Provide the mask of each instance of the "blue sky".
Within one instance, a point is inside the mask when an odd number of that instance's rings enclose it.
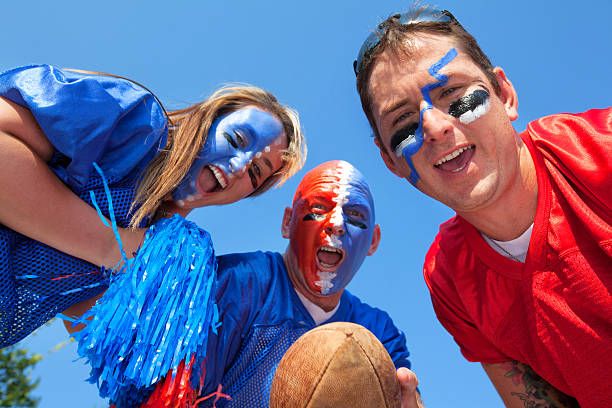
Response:
[[[201,100],[222,84],[245,81],[268,89],[299,111],[308,140],[309,154],[304,170],[282,187],[260,197],[224,207],[211,207],[195,211],[190,218],[211,232],[218,254],[262,250],[283,251],[288,243],[280,235],[281,216],[304,172],[327,160],[344,159],[354,164],[364,174],[375,197],[377,221],[382,226],[382,241],[377,253],[368,258],[348,288],[369,303],[387,311],[406,334],[426,407],[494,407],[502,404],[479,364],[465,362],[452,339],[436,320],[422,275],[423,258],[441,223],[453,215],[452,211],[422,194],[386,170],[375,147],[355,89],[352,61],[366,36],[386,15],[409,8],[410,1],[311,1],[307,2],[227,0],[223,1],[130,2],[126,1],[84,2],[70,1],[5,2],[0,30],[1,57],[0,70],[31,63],[48,63],[63,67],[81,68],[124,75],[147,85],[170,110]],[[444,1],[436,2],[440,8],[448,8],[477,39],[494,64],[503,67],[519,94],[519,118],[513,125],[521,132],[532,119],[559,112],[577,112],[611,105],[612,88],[610,84],[612,29],[609,19],[612,7],[607,0],[581,2],[559,1]],[[60,324],[55,323],[25,340],[23,345],[46,355],[34,374],[42,379],[36,394],[42,398],[40,408],[105,407],[94,386],[85,382],[88,370],[82,361],[77,361],[74,344],[51,353],[47,352],[67,337]]]

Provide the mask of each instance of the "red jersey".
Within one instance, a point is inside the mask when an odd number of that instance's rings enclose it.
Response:
[[[533,230],[525,263],[516,262],[499,254],[486,243],[478,231],[459,215],[440,226],[440,231],[426,257],[424,273],[438,319],[453,336],[467,360],[492,364],[513,360],[525,363],[557,389],[576,398],[583,407],[612,407],[612,108],[604,110],[593,110],[580,114],[561,114],[542,118],[529,124],[528,129],[520,135],[534,159],[538,185],[538,201]]]

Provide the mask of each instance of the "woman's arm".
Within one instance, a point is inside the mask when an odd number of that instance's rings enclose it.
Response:
[[[83,201],[61,182],[45,163],[53,155],[53,147],[41,130],[30,111],[0,96],[0,189],[0,222],[10,228],[26,236],[44,243],[66,253],[85,260],[99,266],[114,267],[121,258],[120,252],[111,229],[103,225],[96,210]],[[127,253],[129,254],[137,249],[144,232],[121,229],[120,233]]]

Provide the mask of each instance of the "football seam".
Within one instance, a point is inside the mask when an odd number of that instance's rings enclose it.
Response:
[[[385,400],[385,406],[388,407],[390,406],[388,399],[387,400],[386,390],[382,383],[381,379],[378,372],[375,367],[370,358],[370,357],[362,346],[359,341],[355,340],[355,342],[359,347],[363,353],[365,355],[373,370],[379,383],[380,388],[382,392],[384,400]]]
[[[328,361],[323,369],[320,374],[319,377],[313,387],[308,398],[307,398],[305,406],[309,406],[308,405],[311,401],[317,388],[328,368],[331,363],[335,358],[338,353],[344,348],[346,347],[347,343],[348,336],[346,337],[342,345],[336,349],[336,350]]]

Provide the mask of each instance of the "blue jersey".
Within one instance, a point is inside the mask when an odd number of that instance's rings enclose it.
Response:
[[[93,161],[101,167],[109,183],[117,224],[125,228],[130,222],[129,210],[132,203],[138,178],[146,165],[166,142],[167,136],[166,119],[162,109],[151,93],[129,81],[107,76],[84,74],[61,70],[47,65],[16,68],[0,74],[0,95],[30,110],[43,132],[54,147],[54,154],[48,164],[52,171],[79,197],[91,205],[89,191],[93,191],[104,216],[109,217],[107,200],[103,191],[102,180],[93,168]],[[98,294],[106,288],[107,278],[97,266],[65,254],[39,242],[28,238],[0,224],[0,347],[5,347],[22,339],[35,329],[66,308]]]
[[[220,407],[267,407],[271,383],[277,366],[287,349],[303,334],[317,326],[300,300],[290,280],[281,255],[270,252],[255,252],[242,254],[233,254],[218,257],[218,271],[216,301],[219,308],[222,325],[218,328],[218,335],[209,335],[206,362],[206,374],[203,396],[215,391],[219,383],[223,385],[223,393],[231,395],[232,401],[219,400],[216,404]],[[385,346],[396,366],[410,367],[404,334],[395,326],[387,313],[366,304],[345,290],[342,295],[338,309],[326,323],[340,321],[357,323],[369,329]]]

